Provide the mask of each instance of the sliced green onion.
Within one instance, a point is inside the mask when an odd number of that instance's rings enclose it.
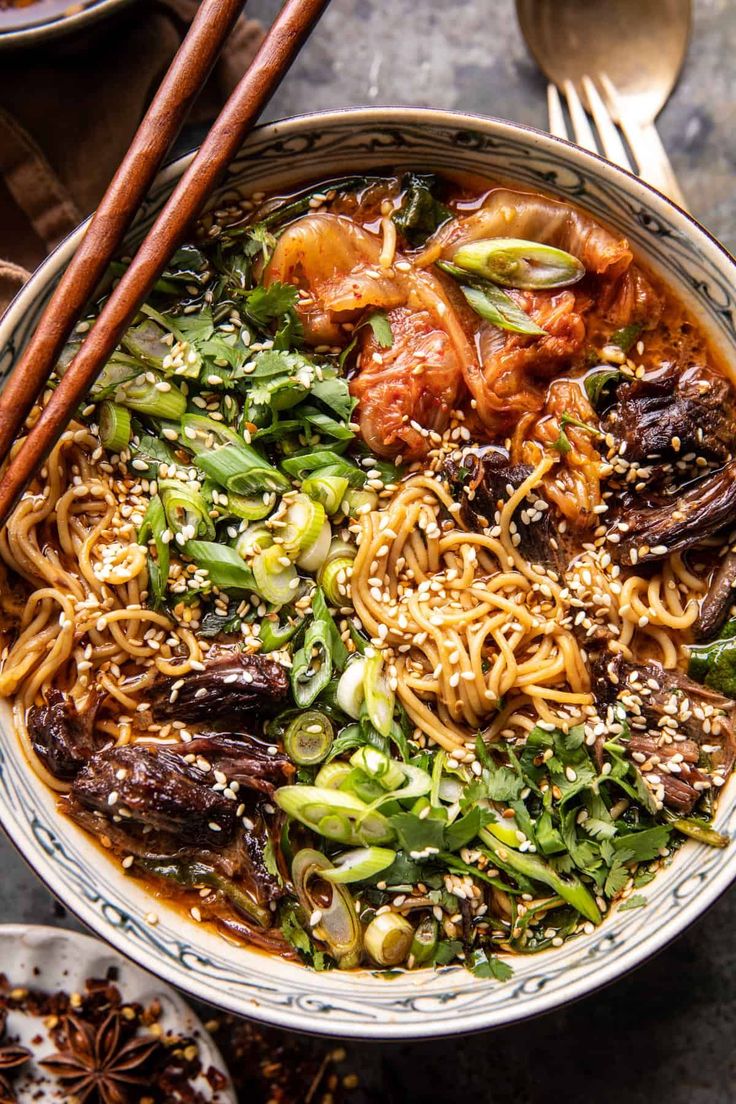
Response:
[[[347,479],[343,475],[333,474],[329,468],[316,471],[302,482],[302,491],[309,496],[322,504],[328,515],[336,514],[340,509],[349,484]]]
[[[341,676],[336,691],[336,701],[338,705],[347,715],[355,720],[360,718],[361,708],[365,697],[364,684],[365,667],[366,661],[364,657],[357,657],[350,662]]]
[[[508,849],[486,828],[481,828],[477,835],[498,859],[512,870],[533,881],[537,881],[549,887],[584,916],[597,925],[601,922],[602,916],[594,898],[580,879],[575,874],[561,875],[539,856]]]
[[[730,837],[717,831],[710,826],[693,818],[676,818],[670,822],[673,828],[685,835],[701,843],[718,848],[725,848],[730,842]]]
[[[273,533],[265,524],[254,524],[247,527],[238,537],[235,544],[236,550],[244,560],[249,560],[262,551],[273,546]]]
[[[410,950],[409,957],[412,967],[420,966],[425,964],[433,959],[438,943],[438,924],[434,916],[428,914],[422,918],[415,930]]]
[[[291,672],[291,686],[294,699],[299,708],[310,706],[330,681],[332,670],[331,642],[329,626],[321,619],[312,622],[306,632],[302,648],[293,656]]]
[[[248,495],[264,492],[277,492],[282,493],[291,489],[289,482],[278,470],[264,461],[260,457],[260,466],[254,465],[229,478],[227,488],[239,494]]]
[[[233,881],[220,874],[212,868],[200,862],[187,863],[155,858],[146,859],[140,858],[135,862],[148,872],[172,881],[185,888],[197,889],[207,886],[216,890],[239,911],[263,928],[270,928],[272,921],[272,913],[256,901]]]
[[[162,420],[179,421],[186,409],[187,403],[186,395],[173,384],[152,372],[146,372],[121,384],[116,389],[114,397],[115,402],[145,415]]]
[[[182,442],[195,456],[195,464],[219,484],[240,495],[253,495],[265,492],[286,491],[291,488],[290,481],[275,468],[255,449],[250,446],[236,431],[222,423],[201,415],[186,414],[182,419]]]
[[[132,356],[158,369],[163,369],[164,358],[171,354],[171,347],[163,340],[168,332],[153,320],[148,318],[127,330],[122,339],[122,344]]]
[[[219,484],[238,495],[253,496],[267,492],[284,492],[291,489],[288,480],[253,449],[249,446],[230,443],[219,447],[209,452],[201,452],[195,455],[195,464]]]
[[[404,962],[410,952],[414,936],[414,929],[408,920],[398,913],[388,912],[377,915],[370,923],[364,932],[364,941],[365,949],[376,964],[383,967],[394,967]]]
[[[376,780],[371,778],[361,768],[353,768],[340,787],[342,791],[352,794],[367,804],[368,808],[377,808],[387,800],[387,793]]]
[[[376,492],[372,490],[348,488],[343,499],[341,506],[343,512],[350,517],[355,517],[375,510],[378,505],[378,496]]]
[[[112,453],[119,453],[129,444],[132,435],[131,426],[131,414],[127,408],[110,401],[102,402],[99,411],[99,433],[101,444]]]
[[[302,551],[296,560],[297,566],[302,570],[314,575],[318,572],[328,555],[332,538],[332,531],[329,521],[325,519],[316,540]]]
[[[334,738],[334,731],[328,716],[316,710],[308,710],[291,720],[284,735],[284,745],[286,752],[293,762],[301,766],[313,766],[323,761],[329,752]]]
[[[230,515],[250,521],[263,519],[271,513],[275,503],[274,493],[249,496],[244,496],[229,490],[224,493],[228,503],[224,505],[218,500],[218,507],[221,513]]]
[[[462,292],[467,302],[478,315],[498,327],[507,331],[532,336],[545,335],[547,331],[537,325],[525,311],[519,307],[511,297],[492,283],[473,278],[456,266],[439,260],[438,267],[460,281]]]
[[[385,791],[395,791],[404,784],[405,776],[400,764],[392,760],[390,756],[378,748],[369,745],[365,745],[354,752],[350,759],[352,766],[362,770],[370,777],[378,782]]]
[[[585,276],[585,268],[578,258],[565,251],[545,244],[510,238],[493,238],[468,243],[457,249],[453,257],[454,264],[465,270],[480,276],[502,286],[523,289],[561,288],[576,283]]]
[[[185,551],[198,566],[206,570],[213,585],[225,589],[257,590],[253,575],[235,549],[210,541],[189,540],[185,546]]]
[[[320,470],[327,470],[330,474],[340,476],[346,479],[351,487],[360,488],[365,484],[367,477],[366,473],[354,463],[346,459],[338,453],[331,449],[317,449],[310,452],[298,454],[282,460],[281,465],[284,471],[301,481],[307,478],[309,472],[316,472]]]
[[[259,636],[261,643],[261,653],[268,653],[283,648],[294,636],[302,626],[304,618],[291,615],[282,622],[277,615],[266,618],[261,622]]]
[[[326,838],[351,846],[367,846],[391,843],[396,835],[387,818],[352,794],[343,791],[299,784],[278,788],[274,794],[274,799],[280,808],[290,816]]]
[[[187,449],[197,455],[201,453],[208,453],[227,445],[233,445],[239,447],[247,447],[247,441],[233,429],[224,423],[203,415],[187,413],[181,419],[182,442]]]
[[[348,764],[342,761],[333,761],[322,766],[316,776],[314,784],[318,787],[329,789],[340,789],[343,784],[352,772],[352,767]]]
[[[388,737],[392,729],[395,700],[395,692],[390,688],[381,654],[375,651],[370,657],[366,657],[363,682],[365,697],[365,705],[372,724],[382,736]]]
[[[302,849],[295,855],[292,865],[292,880],[300,903],[309,917],[313,935],[326,943],[341,968],[353,968],[360,963],[363,941],[361,925],[357,915],[354,902],[348,890],[325,880],[326,873],[332,870],[332,864],[323,854],[311,849]]]
[[[136,359],[120,352],[115,352],[100,373],[91,389],[91,396],[97,401],[110,398],[121,385],[132,381],[141,375],[141,365]],[[71,359],[62,365],[61,360],[57,366],[58,375],[63,375]],[[69,352],[75,354],[80,346],[66,346]]]
[[[255,555],[252,562],[252,570],[258,592],[269,602],[279,606],[286,604],[295,598],[295,593],[298,580],[297,570],[285,554],[281,546],[273,545],[272,547],[264,549]]]
[[[325,520],[325,510],[321,503],[312,499],[307,494],[299,493],[289,502],[284,519],[285,524],[281,532],[285,553],[296,560],[300,553],[312,547],[323,530]]]
[[[348,557],[340,557],[324,563],[318,574],[318,582],[330,604],[335,607],[340,608],[351,604],[351,599],[349,587],[355,555]]]
[[[195,538],[212,539],[215,535],[215,526],[209,514],[207,503],[199,492],[193,489],[192,485],[175,480],[159,480],[158,487],[169,528],[175,536],[180,535],[182,539],[176,542],[182,544]]]
[[[165,512],[159,495],[155,495],[150,500],[137,535],[137,542],[145,547],[152,537],[156,546],[157,559],[153,560],[149,553],[149,577],[155,606],[160,606],[163,602],[167,584],[170,562],[170,551],[168,541],[164,539],[167,527]]]
[[[335,867],[323,874],[332,884],[349,884],[367,879],[387,868],[395,861],[396,853],[392,849],[376,847],[366,847],[347,852],[337,858]]]
[[[431,786],[431,778],[428,772],[418,766],[401,762],[395,763],[404,778],[400,786],[382,795],[378,804],[384,804],[387,800],[395,798],[401,801],[413,800],[429,793]]]

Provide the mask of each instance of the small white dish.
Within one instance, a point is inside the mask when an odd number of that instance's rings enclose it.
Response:
[[[201,1074],[193,1084],[209,1104],[238,1104],[220,1052],[199,1019],[182,998],[168,986],[122,957],[100,941],[72,931],[44,926],[22,925],[0,925],[0,972],[6,976],[12,988],[36,989],[51,993],[60,991],[84,993],[86,979],[105,979],[114,968],[113,981],[126,1003],[137,1002],[147,1008],[155,998],[161,1005],[161,1015],[158,1022],[163,1032],[195,1037],[203,1070],[213,1068],[223,1073],[227,1081],[225,1087],[214,1092],[205,1077]],[[12,1082],[19,1104],[38,1104],[38,1100],[51,1101],[65,1099],[58,1091],[59,1082],[38,1065],[34,1057]],[[55,1047],[50,1039],[45,1047],[31,1041],[47,1034],[40,1018],[18,1011],[10,1011],[7,1020],[7,1038],[27,1047],[41,1058],[54,1053]]]

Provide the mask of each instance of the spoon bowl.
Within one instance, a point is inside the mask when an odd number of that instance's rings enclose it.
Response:
[[[691,0],[539,0],[516,0],[517,14],[523,35],[535,59],[545,75],[561,89],[565,80],[571,80],[584,98],[581,79],[586,74],[606,73],[619,94],[641,123],[652,123],[668,99],[676,83],[684,61],[691,28]]]

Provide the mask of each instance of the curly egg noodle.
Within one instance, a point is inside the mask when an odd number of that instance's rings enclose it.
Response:
[[[692,624],[705,586],[674,554],[655,575],[620,577],[608,554],[590,551],[578,556],[563,579],[550,569],[527,561],[516,546],[514,515],[557,462],[548,453],[499,511],[496,525],[484,532],[468,532],[458,520],[459,507],[437,475],[418,472],[402,483],[384,506],[361,516],[358,553],[352,571],[351,596],[360,623],[387,658],[399,697],[419,734],[461,758],[480,729],[490,738],[530,728],[539,721],[565,728],[595,711],[584,649],[585,635],[603,624],[612,635],[611,647],[626,654],[655,654],[667,668],[678,665],[678,633]],[[123,744],[152,733],[136,731],[136,714],[147,709],[145,694],[158,674],[179,676],[202,664],[203,646],[191,629],[146,606],[147,571],[144,551],[136,542],[136,527],[145,504],[131,478],[117,479],[90,430],[73,424],[64,434],[0,538],[1,561],[30,588],[24,604],[3,586],[4,614],[18,617],[18,635],[3,656],[0,695],[14,698],[14,718],[29,763],[46,784],[60,791],[68,787],[49,773],[30,746],[25,716],[50,687],[63,688],[82,712],[104,697],[105,705],[96,729]]]
[[[145,551],[136,542],[134,482],[114,479],[95,435],[73,423],[55,447],[41,473],[28,490],[0,537],[0,558],[29,587],[24,603],[15,600],[3,581],[3,613],[19,617],[18,635],[4,656],[0,678],[0,696],[14,696],[14,719],[29,763],[46,784],[60,791],[68,788],[47,771],[31,748],[26,723],[27,710],[52,686],[67,690],[80,710],[91,708],[100,693],[108,699],[105,714],[97,719],[97,729],[122,744],[131,741],[134,716],[156,675],[184,674],[202,660],[202,649],[194,633],[145,605],[147,579]]]
[[[678,656],[676,633],[690,626],[698,613],[695,598],[705,590],[704,584],[687,570],[677,554],[665,562],[662,571],[647,579],[634,575],[623,580],[608,553],[585,552],[574,561],[564,579],[550,569],[528,562],[519,551],[513,514],[556,463],[548,454],[500,509],[494,526],[485,532],[469,532],[457,521],[459,509],[440,480],[430,473],[414,475],[400,487],[386,507],[363,516],[351,584],[352,599],[359,618],[377,646],[389,650],[398,695],[418,731],[461,759],[480,729],[490,738],[533,727],[539,720],[563,729],[595,712],[584,648],[585,637],[604,624],[613,638],[610,646],[630,659],[635,651],[657,656],[666,667],[676,667]]]

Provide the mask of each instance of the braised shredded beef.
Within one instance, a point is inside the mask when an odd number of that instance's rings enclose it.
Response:
[[[496,513],[532,473],[533,469],[527,465],[511,463],[505,452],[494,448],[465,451],[460,462],[450,462],[446,468],[446,476],[461,496],[461,520],[472,531],[481,531],[492,528],[496,523]],[[546,509],[536,521],[524,520],[525,510],[523,505],[513,514],[516,530],[520,538],[519,551],[532,563],[558,567],[564,566],[565,556],[556,535],[550,508]]]
[[[180,754],[202,756],[231,781],[236,781],[241,785],[270,795],[277,787],[291,782],[296,769],[286,755],[276,749],[270,754],[268,749],[270,745],[246,733],[221,733],[199,732],[191,742],[176,745],[174,749]]]
[[[180,719],[188,722],[211,721],[247,716],[249,720],[270,715],[285,701],[288,689],[287,674],[282,665],[260,654],[225,654],[207,662],[204,670],[190,672],[178,678],[171,677],[160,679],[155,682],[150,695],[154,720],[161,721]]]
[[[163,746],[147,748],[137,744],[107,749],[94,755],[76,777],[72,789],[73,796],[86,807],[99,810],[112,817],[135,821],[153,830],[174,834],[184,844],[222,846],[231,838],[236,826],[236,804],[212,787],[205,772],[186,762],[181,755]]]
[[[716,534],[736,521],[736,459],[726,464],[723,468],[692,483],[680,495],[668,494],[630,497],[625,500],[611,531],[619,536],[617,548],[620,561],[627,565],[665,559],[670,553],[684,550]]]
[[[728,615],[729,610],[736,597],[734,590],[736,586],[736,551],[729,547],[718,564],[708,589],[701,601],[698,618],[693,627],[696,638],[701,641],[715,637],[722,627]]]
[[[641,703],[633,712],[629,703],[626,707],[632,732],[626,750],[645,776],[653,774],[662,786],[664,804],[679,813],[689,814],[702,795],[701,785],[708,783],[708,775],[698,767],[706,758],[709,770],[718,770],[725,778],[731,770],[736,756],[736,739],[734,735],[734,713],[736,702],[694,681],[679,670],[667,670],[654,660],[639,664],[627,662],[620,654],[596,657],[591,664],[593,687],[599,710],[603,712],[624,694],[629,700],[632,695]],[[673,704],[677,710],[677,731],[684,739],[668,740],[661,724],[663,718],[672,716]],[[704,705],[714,711],[710,733],[704,730],[702,712]],[[706,753],[702,745],[718,749]]]
[[[32,746],[44,765],[55,778],[65,782],[73,780],[88,760],[99,749],[94,737],[96,705],[83,715],[79,713],[74,702],[58,689],[52,688],[47,691],[45,704],[33,707],[29,712],[27,723]]]
[[[665,457],[676,461],[691,452],[717,462],[724,462],[731,458],[736,421],[736,405],[733,389],[724,377],[703,367],[682,369],[668,362],[660,373],[620,384],[617,390],[615,403],[602,418],[601,429],[626,446],[624,456],[630,461],[654,460]]]

